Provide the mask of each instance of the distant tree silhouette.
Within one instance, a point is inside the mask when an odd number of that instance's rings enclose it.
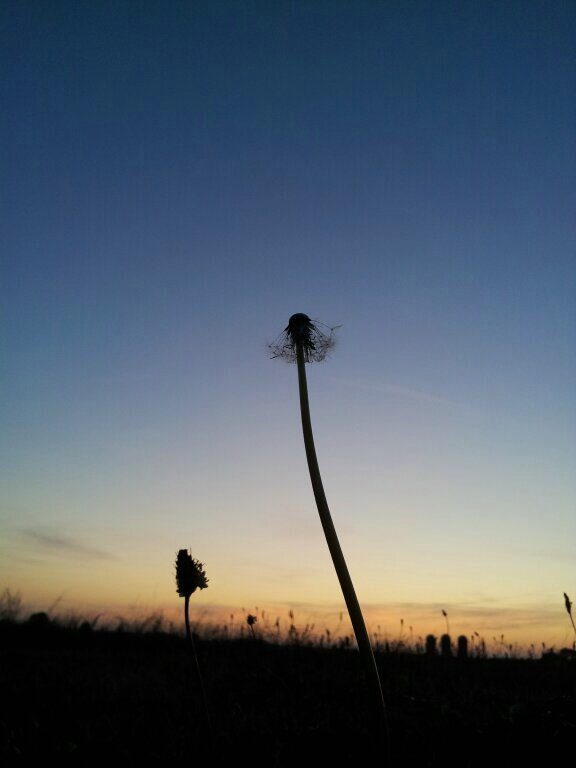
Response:
[[[464,635],[460,635],[457,640],[457,654],[458,658],[467,658],[468,654],[468,638]]]
[[[436,642],[436,637],[430,633],[426,638],[425,647],[426,655],[432,656],[436,655],[437,651]]]
[[[47,613],[43,611],[39,612],[33,613],[29,616],[28,620],[28,624],[38,629],[42,629],[47,627],[51,625],[51,620]]]

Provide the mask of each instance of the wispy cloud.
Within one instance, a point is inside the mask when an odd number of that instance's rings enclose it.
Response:
[[[428,404],[440,405],[444,407],[455,408],[475,415],[479,411],[468,404],[438,394],[411,388],[387,382],[369,382],[358,379],[337,377],[333,379],[336,383],[367,392],[372,392],[383,393],[421,403]]]
[[[30,542],[39,545],[42,549],[61,554],[73,554],[82,557],[87,557],[99,560],[113,560],[114,556],[107,552],[90,546],[72,538],[43,530],[29,529],[20,529],[19,533]]]

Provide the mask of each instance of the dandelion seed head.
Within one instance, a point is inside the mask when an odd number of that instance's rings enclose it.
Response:
[[[328,328],[328,334],[323,331],[305,313],[295,313],[290,318],[288,324],[284,330],[273,343],[269,345],[272,359],[281,358],[288,362],[296,362],[298,346],[302,348],[305,362],[319,362],[325,359],[329,352],[335,345],[334,328]]]

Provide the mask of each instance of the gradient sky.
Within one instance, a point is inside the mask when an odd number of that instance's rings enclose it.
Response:
[[[162,2],[3,0],[0,5],[0,236],[1,282],[0,587],[18,591],[30,608],[126,616],[158,609],[181,611],[172,566],[178,549],[187,548],[205,564],[210,587],[192,598],[197,618],[260,610],[273,619],[333,627],[344,605],[312,496],[301,432],[295,366],[269,358],[268,347],[295,311],[339,329],[331,358],[307,367],[316,449],[332,515],[369,628],[395,638],[402,622],[417,635],[444,632],[446,609],[452,632],[561,646],[574,640],[562,593],[576,598],[576,108],[576,5],[572,2],[422,2],[415,0],[356,2]]]

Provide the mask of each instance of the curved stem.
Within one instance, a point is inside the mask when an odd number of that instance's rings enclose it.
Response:
[[[389,745],[386,709],[375,659],[360,607],[331,516],[323,487],[315,449],[310,414],[303,346],[299,343],[297,347],[297,363],[301,414],[303,433],[308,466],[317,507],[327,543],[346,604],[364,666],[366,678],[371,689],[378,720],[383,729],[387,750]]]

